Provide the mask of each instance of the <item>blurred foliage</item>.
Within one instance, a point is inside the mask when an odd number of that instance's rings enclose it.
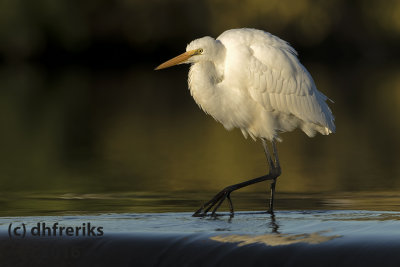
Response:
[[[244,0],[169,1],[155,0],[148,1],[130,0],[106,1],[40,0],[36,1],[4,0],[0,3],[0,143],[0,193],[13,191],[90,192],[209,190],[215,191],[229,184],[262,175],[267,171],[261,144],[244,139],[237,130],[230,133],[197,108],[187,90],[187,65],[156,73],[152,69],[159,63],[183,51],[190,40],[206,35],[216,37],[227,28],[252,27],[266,30],[290,42],[300,52],[300,59],[313,75],[318,88],[335,101],[331,106],[337,119],[337,134],[309,139],[299,131],[283,135],[284,142],[278,145],[284,172],[278,183],[278,191],[296,192],[379,190],[400,188],[399,140],[400,132],[400,66],[399,62],[400,28],[400,1]],[[265,186],[256,186],[249,190],[265,191]]]
[[[308,47],[314,51],[337,47],[341,51],[348,49],[360,50],[354,56],[364,53],[369,49],[377,50],[377,46],[385,46],[398,43],[400,30],[399,16],[400,12],[400,1],[393,0],[387,1],[301,0],[297,1],[285,0],[233,0],[218,0],[196,1],[173,0],[167,1],[158,0],[142,1],[138,0],[96,1],[39,0],[34,2],[23,0],[3,0],[0,4],[0,53],[5,60],[9,61],[36,58],[40,61],[45,56],[63,52],[69,54],[80,53],[95,56],[91,50],[102,47],[102,44],[123,44],[130,47],[133,53],[150,55],[161,53],[160,49],[166,47],[184,47],[186,42],[203,35],[217,36],[226,29],[238,27],[253,27],[267,30],[301,47]],[[107,58],[108,50],[96,52]]]

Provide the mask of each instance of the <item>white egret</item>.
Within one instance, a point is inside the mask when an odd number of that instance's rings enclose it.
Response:
[[[213,206],[212,216],[226,198],[229,202],[231,214],[233,214],[233,207],[230,195],[233,191],[252,184],[272,179],[270,190],[269,212],[273,214],[274,198],[276,179],[282,174],[275,141],[280,141],[278,134],[299,128],[311,138],[318,132],[325,135],[335,132],[334,117],[326,102],[328,98],[317,89],[311,76],[304,66],[299,62],[296,51],[285,41],[269,33],[260,30],[243,28],[227,30],[216,39],[209,37],[204,37],[193,41],[187,45],[186,52],[158,66],[157,70],[184,63],[191,63],[188,81],[190,91],[194,99],[201,109],[222,124],[227,129],[239,128],[245,137],[250,136],[255,140],[261,139],[269,167],[269,174],[244,182],[226,187],[194,213],[194,216],[204,216]],[[273,158],[268,149],[267,140],[272,142]]]

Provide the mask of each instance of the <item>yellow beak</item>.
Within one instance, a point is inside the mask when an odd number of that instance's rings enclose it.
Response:
[[[187,60],[192,56],[197,54],[198,52],[198,50],[191,50],[177,56],[163,63],[162,64],[155,68],[155,70],[158,70],[166,68],[179,64],[183,63]]]

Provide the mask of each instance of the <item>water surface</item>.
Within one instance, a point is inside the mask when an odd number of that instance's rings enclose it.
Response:
[[[76,215],[85,214],[126,213],[154,213],[177,212],[194,212],[203,203],[211,198],[217,192],[188,192],[140,192],[92,193],[85,194],[71,193],[50,193],[26,192],[22,194],[10,193],[0,195],[0,216]],[[310,210],[358,210],[381,211],[400,211],[400,195],[396,192],[389,192],[331,192],[308,194],[310,193],[284,193],[278,192],[276,196],[276,210],[291,210],[295,211]],[[268,194],[264,192],[238,192],[232,193],[232,199],[236,211],[259,211],[266,210],[268,201]],[[229,206],[225,203],[221,206],[220,211],[227,211]]]

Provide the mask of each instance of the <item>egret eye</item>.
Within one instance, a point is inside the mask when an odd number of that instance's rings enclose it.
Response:
[[[202,54],[203,53],[203,49],[201,48],[197,50],[198,52],[198,54]]]

